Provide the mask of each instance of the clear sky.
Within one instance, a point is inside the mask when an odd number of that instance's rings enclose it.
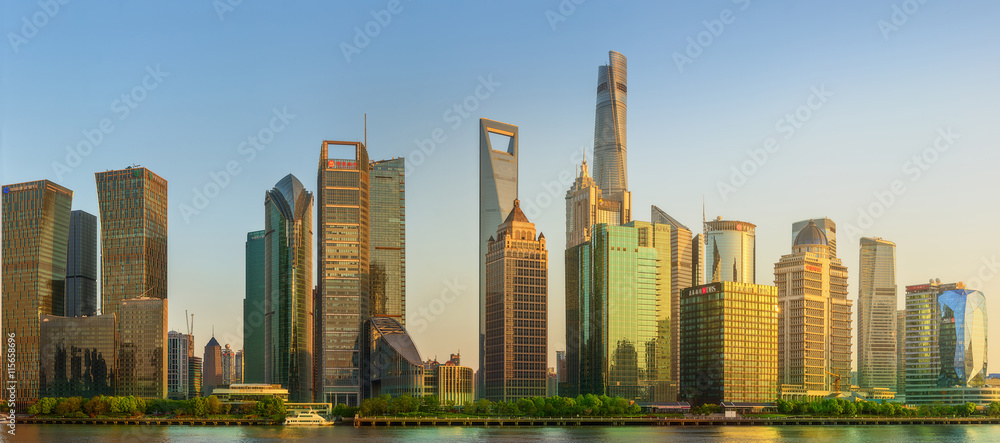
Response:
[[[826,215],[839,224],[838,253],[849,269],[851,298],[857,299],[858,236],[875,235],[897,242],[901,308],[903,286],[938,278],[946,282],[978,280],[994,319],[1000,319],[1000,275],[997,190],[998,139],[1000,11],[989,1],[783,1],[613,2],[561,0],[502,2],[275,2],[207,0],[198,2],[4,2],[0,8],[3,119],[0,179],[5,184],[48,178],[75,191],[73,207],[97,214],[95,172],[141,164],[169,181],[169,318],[171,329],[184,331],[184,310],[195,313],[197,347],[201,348],[214,330],[221,343],[241,346],[245,233],[263,228],[263,193],[290,172],[314,192],[321,140],[363,140],[363,114],[368,113],[368,151],[372,159],[407,157],[407,308],[409,330],[424,358],[462,351],[467,365],[477,365],[478,118],[484,117],[520,126],[520,199],[527,215],[546,236],[550,252],[549,355],[564,348],[563,257],[566,191],[583,150],[592,155],[597,68],[613,49],[628,57],[628,169],[635,218],[647,221],[652,203],[697,230],[704,197],[708,215],[757,223],[757,283],[773,284],[773,264],[790,250],[792,222]],[[232,163],[238,170],[216,194],[211,175]],[[444,138],[422,155],[418,143],[439,129]],[[1000,373],[1000,345],[993,341],[990,370]],[[96,145],[78,160],[66,156],[89,140]],[[248,137],[260,137],[251,157]],[[194,191],[214,195],[201,202]]]

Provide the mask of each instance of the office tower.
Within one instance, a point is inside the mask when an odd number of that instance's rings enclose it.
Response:
[[[485,364],[486,296],[486,276],[485,257],[488,251],[489,239],[512,209],[512,202],[518,198],[518,126],[480,118],[480,144],[479,151],[480,177],[479,248],[478,261],[480,265],[479,280],[479,367],[481,371]],[[477,398],[482,395],[484,379],[477,376]],[[494,140],[499,144],[494,146]],[[507,145],[501,146],[502,141]]]
[[[289,174],[280,180],[273,189],[266,192],[264,201],[265,213],[265,296],[264,341],[265,382],[280,385],[288,390],[290,398],[296,402],[307,402],[313,400],[313,320],[312,229],[313,197],[293,175]]]
[[[168,331],[168,361],[167,398],[177,400],[187,400],[190,390],[190,372],[189,367],[190,357],[189,353],[191,338],[189,335],[180,333],[175,331]]]
[[[636,401],[674,401],[676,397],[676,381],[671,378],[670,357],[671,331],[670,277],[671,233],[669,225],[634,221],[624,226],[612,226],[601,224],[594,226],[590,244],[583,254],[590,264],[578,278],[587,281],[584,285],[589,296],[582,299],[580,314],[582,328],[580,351],[580,394],[617,396]]]
[[[222,384],[222,364],[221,347],[214,335],[204,348],[204,357],[202,360],[202,396],[205,397],[212,395],[213,389]]]
[[[622,194],[628,191],[627,180],[627,145],[626,141],[627,79],[626,58],[618,52],[609,51],[609,64],[599,67],[595,124],[595,138],[594,145],[595,167],[594,177],[604,196],[612,200],[622,201]]]
[[[544,234],[536,234],[535,225],[528,220],[519,207],[519,201],[514,199],[512,211],[489,240],[487,253],[484,258],[486,263],[486,348],[484,382],[484,397],[492,401],[512,401],[520,398],[544,396],[546,392],[547,334],[547,253]]]
[[[203,388],[203,361],[201,357],[190,356],[189,358],[188,375],[189,383],[188,400],[202,396]]]
[[[695,262],[700,256],[700,236],[692,239],[692,231],[655,205],[651,209],[651,221],[655,224],[664,224],[670,226],[670,304],[671,308],[670,317],[670,349],[674,351],[669,353],[671,373],[670,379],[676,383],[679,378],[679,366],[680,324],[680,294],[682,290],[700,284],[699,269]]]
[[[558,375],[554,367],[549,367],[546,376],[546,397],[553,397],[558,395]]]
[[[17,385],[4,384],[5,389],[15,386],[13,394],[17,411],[25,409],[39,398],[39,315],[64,315],[64,305],[67,246],[69,231],[72,191],[47,180],[2,186],[2,318],[3,336],[8,340],[14,334],[15,355],[3,351],[3,368],[15,367],[17,372]]]
[[[818,228],[824,232],[829,246],[829,253],[831,257],[837,257],[836,240],[836,225],[830,218],[818,218],[816,219],[804,220],[793,223],[792,228],[792,235],[791,239],[793,244],[799,233],[803,229],[808,226],[809,222],[813,222]]]
[[[719,217],[715,220],[705,222],[705,254],[704,261],[706,268],[705,283],[726,281],[755,284],[755,224],[739,221],[726,221]]]
[[[558,382],[561,384],[566,383],[567,362],[566,357],[566,351],[556,351],[556,369],[558,377]]]
[[[70,317],[93,316],[97,311],[97,217],[81,210],[71,211],[66,271],[65,302],[64,301],[65,316]]]
[[[366,398],[387,395],[394,397],[405,395],[418,398],[424,396],[425,376],[424,365],[414,343],[399,321],[391,317],[370,317],[364,326],[364,339],[362,343],[362,366],[363,370],[362,391]]]
[[[792,253],[784,256],[774,265],[780,315],[778,321],[778,352],[780,380],[782,384],[799,386],[808,391],[828,392],[834,389],[838,375],[841,388],[847,388],[851,370],[851,302],[847,297],[847,270],[837,258],[830,256],[825,233],[811,222],[799,234],[794,243]]]
[[[371,293],[370,306],[370,316],[390,316],[398,320],[405,328],[405,165],[403,157],[389,160],[371,162],[370,181],[370,289]]]
[[[452,402],[457,405],[461,405],[475,401],[473,385],[473,371],[470,367],[462,366],[454,360],[450,360],[436,367],[436,377],[437,381],[436,392],[442,404],[446,404]]]
[[[906,376],[905,357],[906,321],[906,309],[901,309],[896,311],[896,369],[896,399],[905,404],[906,397],[905,394],[905,380]]]
[[[221,349],[220,358],[221,356],[222,378],[222,385],[228,386],[234,383],[235,371],[235,353],[228,343]]]
[[[117,333],[114,315],[106,315],[87,317],[66,317],[41,314],[40,319],[40,366],[40,397],[76,397],[90,398],[97,395],[113,395],[113,375],[116,371],[115,366],[115,350]],[[20,365],[18,377],[20,381]],[[8,397],[10,391],[5,391]]]
[[[167,398],[168,378],[168,360],[167,303],[166,299],[145,297],[120,300],[116,315],[118,326],[118,346],[115,378],[116,382],[115,391],[117,396],[133,396],[146,399]]]
[[[701,233],[694,236],[692,240],[692,278],[691,276],[692,285],[700,285],[704,283],[703,277],[705,274],[705,265],[704,234]]]
[[[101,243],[101,276],[102,314],[116,313],[120,302],[125,299],[140,297],[167,299],[167,181],[144,167],[129,167],[125,169],[95,173],[100,211]]]
[[[245,383],[245,377],[244,379],[245,369],[245,354],[243,350],[237,350],[234,356],[234,376],[233,383]]]
[[[777,399],[778,366],[778,322],[777,303],[778,289],[773,286],[731,282],[717,282],[685,289],[682,293],[681,306],[681,348],[680,352],[681,372],[680,386],[681,398],[693,405],[706,403],[715,404],[727,402],[770,403]]]
[[[963,403],[969,400],[982,406],[1000,398],[1000,389],[985,386],[987,374],[987,316],[984,296],[982,292],[965,288],[965,284],[941,284],[939,280],[932,280],[930,284],[906,286],[905,389],[907,403],[915,404],[931,404],[941,402],[948,404]]]
[[[244,356],[247,363],[245,377],[245,383],[265,383],[265,377],[264,363],[265,359],[265,342],[264,338],[265,330],[265,230],[248,232],[245,247],[245,296],[243,310],[244,325],[243,330]]]
[[[360,366],[361,328],[370,311],[369,302],[369,161],[365,145],[359,142],[323,141],[318,172],[317,258],[317,299],[322,301],[314,308],[321,329],[316,334],[322,338],[316,344],[315,363],[319,385],[315,386],[316,401],[336,404],[341,403],[354,407],[360,404],[361,375]]]
[[[880,238],[861,238],[860,243],[860,252],[858,314],[858,380],[860,388],[886,388],[891,391],[898,391],[896,380],[897,373],[896,332],[897,304],[895,266],[895,244]]]

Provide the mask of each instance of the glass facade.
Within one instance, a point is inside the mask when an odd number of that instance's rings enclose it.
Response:
[[[39,315],[64,315],[67,244],[69,233],[72,191],[47,180],[2,186],[2,286],[2,324],[4,337],[14,336],[16,354],[12,360],[9,353],[4,352],[3,363],[5,369],[14,368],[17,382],[15,387],[16,409],[23,410],[39,398],[40,331]]]
[[[174,331],[168,331],[168,364],[167,397],[171,399],[180,400],[188,399],[190,388],[189,353],[191,336]]]
[[[985,298],[982,292],[964,289],[955,289],[938,295],[938,311],[940,315],[939,339],[941,367],[938,383],[938,387],[984,387],[987,376],[987,319]]]
[[[245,247],[245,294],[243,315],[244,321],[243,332],[244,352],[246,364],[245,383],[264,383],[265,379],[264,363],[265,359],[265,257],[265,230],[248,232]]]
[[[662,210],[654,205],[651,209],[651,221],[655,224],[663,224],[670,227],[670,283],[669,287],[670,295],[670,309],[668,321],[670,326],[669,336],[670,348],[675,352],[669,352],[670,361],[669,366],[671,373],[669,379],[675,382],[679,379],[679,355],[678,351],[680,339],[680,294],[683,289],[700,284],[700,269],[697,265],[698,253],[700,249],[700,237],[692,238],[692,233],[690,229]]]
[[[495,239],[491,237],[486,257],[486,347],[483,397],[493,401],[509,401],[521,398],[546,396],[547,358],[547,253],[544,234],[536,234],[535,225],[529,222],[520,209],[518,200],[514,200],[511,213],[498,228]]]
[[[682,399],[693,404],[731,402],[769,403],[777,399],[778,361],[778,288],[771,286],[731,282],[718,282],[686,289],[682,292],[681,307],[680,391]]]
[[[892,391],[897,391],[897,333],[896,318],[897,297],[895,259],[895,244],[878,238],[861,238],[860,243],[860,265],[858,310],[858,385],[863,388],[886,388]]]
[[[117,334],[114,315],[106,315],[87,317],[65,317],[42,314],[40,321],[40,397],[78,397],[88,398],[98,395],[114,395],[115,351]]]
[[[142,297],[122,300],[118,309],[118,343],[115,379],[116,383],[115,390],[117,396],[132,396],[147,399],[167,398],[168,377],[167,356],[167,299]]]
[[[202,358],[193,356],[189,357],[188,375],[189,383],[188,399],[196,398],[201,396],[202,390],[203,377]]]
[[[716,220],[706,222],[705,243],[705,263],[706,269],[705,282],[713,282],[728,281],[755,284],[755,225],[746,222],[721,220],[721,217]]]
[[[479,163],[480,167],[479,200],[480,204],[479,253],[478,257],[479,267],[479,369],[485,368],[486,299],[486,271],[485,258],[487,254],[489,239],[495,234],[498,227],[513,208],[513,203],[518,197],[518,126],[481,118],[480,129]],[[498,141],[503,137],[508,137],[506,146],[494,146],[490,136],[497,136]],[[482,378],[477,378],[479,396],[483,391]]]
[[[359,406],[361,398],[361,371],[362,325],[370,311],[369,298],[370,243],[369,238],[369,160],[364,144],[357,142],[324,141],[321,150],[318,175],[317,255],[319,262],[317,266],[317,303],[314,308],[320,330],[315,335],[320,338],[315,345],[315,359],[316,401]]]
[[[365,324],[366,338],[363,352],[365,377],[363,390],[366,397],[375,397],[388,394],[392,397],[406,395],[421,398],[424,394],[424,367],[414,343],[403,327],[396,319],[388,317],[372,317]]]
[[[394,159],[372,162],[370,176],[371,195],[370,202],[371,225],[370,240],[370,315],[391,316],[395,318],[405,327],[405,165],[403,157]]]
[[[64,309],[66,317],[94,316],[97,310],[97,217],[81,210],[71,211],[66,274],[66,284]]]
[[[627,60],[622,54],[609,50],[609,64],[598,67],[597,101],[595,119],[595,135],[594,148],[595,166],[594,177],[604,196],[612,200],[621,201],[621,194],[627,192],[627,158],[626,125],[627,103]]]
[[[121,301],[128,298],[143,297],[166,299],[167,295],[167,181],[144,167],[130,167],[125,169],[95,173],[100,211],[101,243],[101,270],[102,314],[116,313]]]
[[[314,311],[312,291],[312,229],[313,197],[293,175],[288,174],[265,194],[265,272],[264,361],[265,383],[279,384],[289,390],[290,398],[296,402],[310,402],[313,398],[313,319]],[[223,373],[223,384],[232,377],[231,370]]]

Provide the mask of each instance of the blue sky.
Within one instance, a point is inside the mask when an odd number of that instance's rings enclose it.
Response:
[[[900,300],[903,286],[936,277],[944,281],[977,280],[987,297],[1000,292],[995,165],[1000,158],[998,125],[1000,14],[991,2],[840,1],[571,2],[241,2],[206,2],[72,2],[68,3],[6,2],[0,6],[3,112],[0,182],[11,183],[48,178],[74,190],[74,208],[97,213],[94,173],[137,163],[169,180],[169,301],[171,329],[184,330],[183,310],[195,313],[198,347],[208,340],[213,325],[221,342],[240,346],[245,232],[263,228],[263,193],[289,172],[314,191],[321,140],[363,140],[363,114],[368,113],[368,150],[373,160],[402,156],[410,160],[407,182],[408,323],[419,350],[426,358],[463,350],[467,364],[475,365],[477,316],[478,150],[477,118],[484,117],[520,126],[520,197],[527,214],[546,235],[550,251],[550,362],[564,343],[562,258],[565,214],[564,195],[583,149],[591,158],[597,69],[614,49],[629,58],[628,163],[635,219],[646,220],[652,203],[696,229],[704,197],[708,215],[757,223],[757,282],[773,283],[773,263],[789,251],[792,222],[827,215],[840,226],[839,254],[849,268],[851,297],[857,299],[858,243],[842,237],[847,226],[897,242]],[[212,191],[212,176],[234,162],[238,171],[204,207],[195,208],[195,191]],[[96,137],[103,127],[99,143],[73,167],[67,163],[67,148]],[[439,129],[445,139],[421,158],[418,144]],[[263,136],[253,159],[240,144]],[[1000,303],[988,302],[990,315],[1000,319]],[[471,99],[484,81],[493,90]],[[1000,346],[992,347],[992,362],[1000,361]],[[452,108],[469,106],[464,118]]]

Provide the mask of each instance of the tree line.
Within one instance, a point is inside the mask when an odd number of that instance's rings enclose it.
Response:
[[[282,421],[287,411],[283,400],[276,397],[263,398],[257,401],[234,404],[222,403],[216,396],[200,397],[188,400],[174,400],[162,399],[146,400],[132,396],[119,397],[98,395],[87,400],[81,397],[44,397],[29,408],[28,413],[34,415],[47,415],[56,417],[79,418],[106,416],[118,416],[137,417],[145,415],[161,415],[170,414],[177,416],[207,417],[213,415],[258,416]]]
[[[384,415],[413,415],[434,414],[442,412],[461,413],[471,415],[498,416],[558,417],[563,416],[615,416],[640,414],[641,410],[637,404],[623,398],[589,394],[571,398],[558,396],[523,398],[507,402],[503,401],[495,402],[485,399],[480,399],[475,402],[466,402],[462,405],[442,405],[437,395],[428,395],[420,397],[405,395],[393,398],[388,394],[364,400],[357,411],[359,415],[366,417]]]
[[[907,417],[960,416],[964,417],[976,414],[977,406],[971,402],[955,405],[938,404],[930,405],[922,405],[916,408],[905,406],[899,403],[891,402],[860,401],[854,402],[843,399],[829,399],[806,401],[788,401],[780,399],[776,401],[777,413],[792,415],[813,415],[846,416],[866,415]],[[984,409],[983,413],[992,416],[1000,416],[1000,402],[994,401]]]

